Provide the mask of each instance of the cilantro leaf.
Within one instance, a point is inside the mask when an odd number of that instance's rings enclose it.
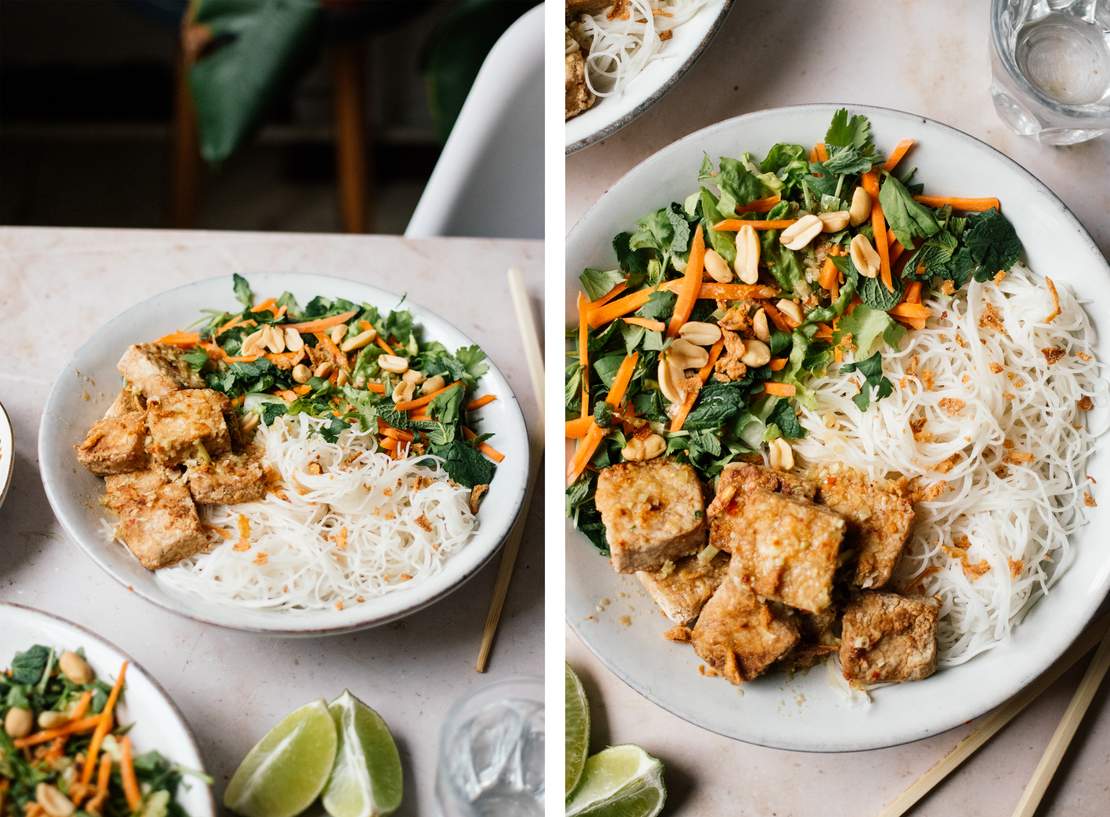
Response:
[[[624,278],[618,270],[603,270],[592,268],[586,268],[579,277],[582,289],[590,300],[596,300],[606,294],[616,286],[624,281]]]
[[[248,281],[244,277],[234,272],[233,277],[233,290],[236,298],[246,309],[250,309],[253,305],[254,301],[254,296]]]
[[[677,298],[676,294],[663,290],[659,290],[652,293],[648,302],[635,313],[638,316],[654,320],[667,321],[672,315]]]
[[[874,401],[876,402],[891,394],[893,390],[893,383],[882,374],[882,362],[881,353],[876,352],[869,357],[852,363],[848,363],[841,366],[841,373],[858,372],[864,376],[865,383],[858,394],[852,400],[861,411],[866,411],[872,400],[872,389],[875,388]]]
[[[849,115],[847,109],[842,108],[837,110],[834,114],[824,140],[827,147],[854,147],[861,150],[866,150],[869,146],[874,151],[874,146],[871,135],[869,119],[862,115]]]

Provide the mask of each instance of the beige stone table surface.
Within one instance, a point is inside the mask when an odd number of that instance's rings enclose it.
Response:
[[[0,399],[13,421],[16,443],[15,482],[0,515],[0,599],[38,607],[83,624],[127,650],[165,686],[192,725],[219,797],[239,760],[261,735],[288,711],[315,698],[336,696],[346,687],[376,708],[393,728],[404,762],[406,795],[401,815],[437,815],[433,794],[439,729],[447,710],[457,698],[499,677],[543,673],[542,504],[533,502],[523,547],[488,675],[473,670],[496,566],[492,563],[459,592],[407,619],[359,634],[313,639],[268,638],[201,625],[162,610],[125,591],[66,538],[47,504],[36,465],[39,419],[52,382],[76,347],[113,316],[152,295],[191,280],[235,272],[282,270],[327,274],[360,280],[400,293],[445,317],[482,346],[510,380],[531,425],[536,419],[529,378],[505,284],[505,270],[513,264],[523,268],[534,309],[542,306],[542,246],[539,242],[448,239],[410,241],[399,238],[244,233],[0,228],[0,347],[6,350],[0,368]]]
[[[809,2],[782,0],[774,3],[737,2],[718,36],[687,75],[645,115],[612,137],[566,159],[567,229],[622,175],[651,154],[692,131],[742,113],[784,105],[820,102],[871,104],[915,112],[946,122],[990,143],[1032,172],[1063,199],[1093,236],[1104,253],[1110,255],[1110,136],[1072,148],[1049,148],[1010,133],[995,115],[989,95],[988,3],[959,0],[918,0]],[[894,749],[841,755],[790,753],[736,743],[691,726],[645,700],[613,677],[571,633],[567,658],[581,672],[595,705],[595,743],[636,742],[666,760],[671,794],[667,815],[706,817],[869,817],[954,746],[967,728]],[[920,817],[1008,817],[1078,681],[1073,671],[912,813]],[[1110,710],[1103,687],[1041,809],[1042,817],[1093,817],[1110,814]]]

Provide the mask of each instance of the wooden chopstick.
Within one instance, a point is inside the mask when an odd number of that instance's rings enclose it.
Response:
[[[1013,813],[1013,817],[1033,817],[1075,733],[1110,667],[1110,631],[1103,639],[1045,750]]]
[[[475,666],[476,672],[485,673],[492,646],[499,624],[521,544],[537,474],[541,472],[540,459],[543,451],[544,377],[542,355],[537,328],[520,269],[509,268],[508,281],[538,409],[537,426],[529,436],[531,468],[522,507],[505,543],[483,632],[482,641]]]
[[[1024,689],[982,719],[978,726],[955,746],[950,752],[922,775],[906,790],[879,813],[878,817],[900,817],[935,787],[1048,688],[1085,655],[1093,649],[1110,629],[1110,613],[1106,613],[1083,632],[1054,665]]]

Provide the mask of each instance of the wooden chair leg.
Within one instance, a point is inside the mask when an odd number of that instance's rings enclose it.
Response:
[[[365,48],[361,41],[340,41],[334,47],[332,57],[337,170],[341,217],[344,230],[349,233],[360,233],[366,230],[372,217],[368,196],[369,157],[367,151],[367,129],[365,111],[365,84],[364,80]]]
[[[199,194],[199,180],[202,168],[199,150],[196,113],[188,84],[186,59],[183,53],[177,63],[174,107],[171,184],[171,227],[187,230],[195,225]]]

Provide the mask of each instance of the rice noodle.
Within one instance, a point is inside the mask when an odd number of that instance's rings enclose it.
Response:
[[[257,432],[268,462],[282,477],[284,497],[272,493],[260,502],[206,508],[204,522],[229,532],[230,538],[209,551],[157,572],[158,580],[179,591],[197,594],[205,599],[259,609],[312,610],[347,606],[421,583],[441,569],[446,561],[469,541],[479,522],[468,506],[469,490],[449,482],[444,472],[426,456],[396,459],[378,450],[373,434],[352,428],[341,433],[336,443],[328,443],[317,431],[325,422],[305,415],[281,417]],[[240,515],[249,522],[249,538],[239,545]],[[321,474],[309,472],[312,462],[321,465]]]
[[[845,377],[835,370],[809,384],[816,394],[816,409],[803,408],[800,419],[807,433],[794,447],[807,463],[841,462],[878,478],[916,478],[921,490],[939,482],[936,495],[926,494],[916,503],[917,521],[894,581],[899,587],[937,596],[941,604],[938,637],[940,665],[955,666],[1002,642],[1038,598],[1047,593],[1074,558],[1070,536],[1086,522],[1087,461],[1106,425],[1108,389],[1093,351],[1095,335],[1087,316],[1071,292],[1059,286],[1060,313],[1050,324],[1044,321],[1054,307],[1044,280],[1017,266],[1001,282],[972,283],[953,299],[940,294],[928,303],[936,317],[922,330],[912,331],[900,351],[883,353],[884,374],[895,384],[893,393],[861,413],[852,401],[860,376]],[[1083,397],[1091,398],[1095,410],[1088,416],[1077,406]],[[1064,350],[1053,363],[1043,350]],[[923,420],[916,433],[910,422]]]
[[[626,13],[610,18],[610,7],[594,15],[584,15],[569,24],[577,41],[585,53],[587,86],[597,97],[606,97],[618,93],[654,59],[658,57],[663,49],[665,33],[686,22],[706,5],[707,0],[628,0]],[[573,45],[568,37],[567,49],[572,51]]]

